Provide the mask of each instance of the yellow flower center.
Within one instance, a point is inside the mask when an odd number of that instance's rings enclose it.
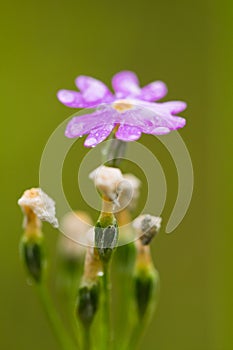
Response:
[[[119,100],[113,103],[113,108],[119,112],[122,113],[133,108],[133,106],[129,101],[125,100]]]

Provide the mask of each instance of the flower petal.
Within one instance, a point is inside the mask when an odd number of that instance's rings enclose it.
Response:
[[[112,82],[113,89],[115,90],[117,98],[124,98],[130,96],[137,96],[139,95],[141,90],[139,86],[139,82],[137,77],[136,74],[130,71],[123,71],[118,73],[113,77]]]
[[[114,128],[114,124],[110,125],[108,124],[106,124],[91,130],[89,134],[84,143],[84,146],[89,147],[94,147],[98,144],[105,140],[110,134]]]
[[[108,88],[104,83],[98,80],[88,76],[78,76],[75,81],[76,85],[79,89],[85,102],[90,105],[92,105],[96,103],[109,102],[113,100],[113,96],[109,89]]]
[[[81,137],[86,134],[89,134],[93,129],[98,128],[103,125],[108,125],[109,127],[114,124],[115,117],[113,116],[114,112],[109,108],[105,110],[101,109],[89,114],[85,114],[81,116],[73,117],[68,123],[66,128],[65,135],[69,138]]]
[[[141,136],[141,131],[138,127],[129,125],[120,125],[115,135],[116,138],[121,140],[124,141],[133,141],[138,140]]]
[[[156,121],[153,128],[152,127],[149,133],[152,134],[157,135],[161,135],[169,133],[171,131],[176,130],[183,127],[186,123],[186,121],[184,118],[172,116],[166,118],[162,118],[158,117],[155,118]]]
[[[151,133],[151,134],[156,135],[162,135],[170,133],[172,129],[171,129],[168,127],[163,126],[159,126],[155,128],[154,128],[152,132]]]
[[[149,102],[156,101],[164,97],[167,93],[167,89],[166,84],[161,81],[156,81],[147,85],[141,89],[141,92],[140,97],[142,100],[149,101]]]
[[[165,102],[161,104],[168,109],[172,115],[174,115],[183,111],[187,108],[187,104],[185,102],[181,101],[168,101],[170,102]]]
[[[122,121],[119,121],[119,124],[125,124],[138,127],[141,132],[148,134],[164,134],[169,132],[183,127],[186,123],[185,119],[177,116],[172,115],[171,111],[175,110],[176,104],[158,103],[154,103],[142,101],[135,101],[134,107],[133,109],[122,114]],[[181,107],[181,103],[178,107],[182,108]],[[184,107],[183,102],[182,107]]]
[[[88,105],[83,99],[82,95],[78,92],[73,91],[69,90],[59,90],[57,94],[57,97],[60,102],[69,107],[74,108],[83,108],[88,107]]]

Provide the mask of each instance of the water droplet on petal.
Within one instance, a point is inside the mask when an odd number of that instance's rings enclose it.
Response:
[[[170,132],[171,130],[167,127],[158,127],[154,129],[152,133],[158,135],[166,134]]]
[[[89,137],[85,140],[84,145],[87,147],[94,147],[97,143],[97,139],[94,137]]]

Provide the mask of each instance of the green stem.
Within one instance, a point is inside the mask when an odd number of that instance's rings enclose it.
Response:
[[[83,331],[83,350],[90,350],[91,348],[91,341],[90,332],[90,328],[84,328]]]
[[[108,350],[110,349],[111,337],[111,330],[110,309],[110,290],[109,269],[109,263],[104,263],[103,266],[104,271],[103,278],[103,332],[102,349],[104,350]]]
[[[129,342],[126,347],[125,350],[134,350],[138,349],[139,346],[141,341],[144,334],[146,324],[145,326],[146,321],[140,321],[138,320],[136,325],[134,327],[130,336],[129,341]]]
[[[121,158],[125,158],[124,157],[126,151],[127,143],[123,141],[116,139],[114,133],[112,133],[110,137],[108,142],[102,150],[102,159],[104,163],[108,163],[109,166],[118,167],[121,161]]]
[[[81,348],[80,342],[81,342],[79,335],[81,332],[79,325],[77,321],[73,306],[72,304],[70,307],[70,320],[71,328],[73,331],[73,333],[77,346],[78,344],[77,348]]]
[[[60,344],[62,349],[67,350],[72,350],[76,349],[69,335],[66,331],[62,322],[55,308],[48,292],[45,285],[43,283],[41,284],[37,284],[37,290],[46,315],[56,337]]]

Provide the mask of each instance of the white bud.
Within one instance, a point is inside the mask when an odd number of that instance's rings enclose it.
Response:
[[[18,203],[21,207],[25,214],[28,208],[36,215],[39,220],[48,222],[57,228],[59,225],[58,226],[58,221],[55,215],[56,215],[55,204],[54,200],[52,199],[44,192],[39,188],[31,188],[33,189],[26,190],[23,195],[18,201]]]
[[[89,178],[94,181],[94,183],[98,190],[107,197],[111,200],[116,202],[117,201],[118,193],[118,187],[119,183],[123,181],[124,179],[120,169],[111,167],[101,166],[90,173]]]

